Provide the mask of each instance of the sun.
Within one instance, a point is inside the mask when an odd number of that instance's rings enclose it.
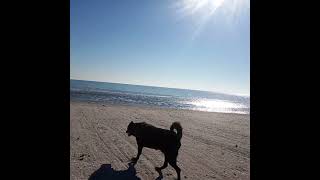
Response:
[[[183,18],[187,17],[192,16],[192,19],[194,19],[197,27],[195,33],[195,35],[199,33],[214,15],[218,12],[223,15],[219,17],[224,17],[226,22],[229,19],[235,19],[240,12],[250,6],[250,0],[176,0],[174,6],[179,16]]]

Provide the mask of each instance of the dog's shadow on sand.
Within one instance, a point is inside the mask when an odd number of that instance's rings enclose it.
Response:
[[[129,166],[127,170],[122,170],[118,171],[113,169],[111,165],[112,164],[105,164],[101,165],[99,169],[94,172],[89,178],[88,180],[128,180],[141,180],[140,178],[136,176],[136,170],[134,166],[135,165],[128,163]]]
[[[111,165],[112,164],[102,164],[98,170],[97,170],[92,174],[91,175],[88,180],[141,180],[140,178],[136,176],[136,170],[133,163],[128,163],[129,166],[127,170],[122,170],[118,171],[113,169]],[[162,173],[161,175],[159,172],[159,177],[158,177],[154,180],[159,180],[163,179]]]

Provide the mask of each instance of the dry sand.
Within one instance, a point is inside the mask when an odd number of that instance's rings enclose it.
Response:
[[[128,163],[131,158],[136,156],[137,150],[136,142],[134,136],[128,137],[126,133],[126,128],[130,121],[139,122],[144,121],[158,127],[168,129],[173,121],[180,121],[183,127],[182,145],[179,152],[178,161],[178,165],[181,169],[181,179],[227,179],[250,179],[250,116],[248,115],[215,113],[184,110],[127,106],[107,105],[88,103],[70,102],[70,124],[71,128],[70,141],[70,146],[71,150],[70,155],[70,177],[72,180],[87,179],[103,165],[112,166],[114,175],[119,175],[123,173],[129,174]],[[144,180],[151,179],[155,179],[159,176],[154,167],[163,165],[164,157],[160,151],[144,148],[139,160],[135,167],[137,177]],[[176,179],[176,171],[169,165],[163,172],[163,179],[171,180]]]

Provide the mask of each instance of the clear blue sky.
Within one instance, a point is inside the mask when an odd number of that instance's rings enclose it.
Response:
[[[71,70],[70,79],[76,79],[134,84],[203,90],[234,94],[250,95],[250,9],[249,0],[238,0],[236,5],[234,0],[108,0],[71,0],[70,32],[71,50]]]

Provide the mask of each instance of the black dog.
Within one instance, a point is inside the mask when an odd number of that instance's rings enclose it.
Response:
[[[178,178],[180,180],[180,168],[176,165],[177,160],[178,152],[181,145],[182,132],[182,128],[179,122],[175,122],[171,125],[170,130],[163,129],[155,127],[144,122],[140,123],[134,123],[131,121],[127,129],[126,133],[130,136],[132,135],[136,137],[136,139],[138,146],[138,153],[136,157],[131,159],[135,165],[141,154],[143,147],[146,147],[162,151],[165,155],[165,159],[164,163],[162,167],[157,167],[155,168],[158,172],[161,177],[162,175],[161,170],[167,167],[168,163],[176,170]],[[176,129],[177,133],[174,132],[174,129]]]

